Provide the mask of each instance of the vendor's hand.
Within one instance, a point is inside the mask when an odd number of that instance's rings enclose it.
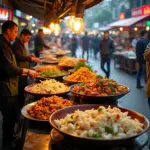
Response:
[[[38,73],[37,72],[33,70],[29,70],[28,72],[28,76],[32,78],[33,79],[37,77]]]
[[[35,57],[35,55],[36,54],[32,53],[28,56],[33,57]]]
[[[42,63],[40,59],[36,57],[32,57],[31,60],[32,62],[41,63]]]

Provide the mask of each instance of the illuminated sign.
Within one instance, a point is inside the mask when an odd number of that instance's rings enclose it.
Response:
[[[142,9],[140,8],[137,8],[133,9],[131,13],[133,18],[134,17],[135,17],[143,15],[142,14]]]
[[[149,5],[141,6],[143,7],[133,9],[131,13],[132,13],[132,17],[136,17],[146,15],[150,15],[150,3]]]
[[[5,21],[9,19],[9,11],[5,9],[1,8],[0,9],[0,20],[1,20]]]
[[[150,13],[150,5],[145,5],[147,6],[143,6],[142,9],[143,15],[149,15]]]
[[[120,13],[120,20],[126,19],[125,18],[125,13]]]

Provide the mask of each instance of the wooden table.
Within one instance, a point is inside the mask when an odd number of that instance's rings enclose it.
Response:
[[[120,53],[117,53],[117,52],[113,54],[114,56],[114,68],[118,68],[116,67],[119,66],[119,68],[130,73],[135,73],[137,70],[137,66],[136,57],[134,56],[127,56]]]

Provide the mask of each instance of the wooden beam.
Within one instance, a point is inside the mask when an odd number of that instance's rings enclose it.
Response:
[[[35,6],[35,7],[43,9],[44,7],[36,4],[32,2],[29,0],[27,0],[23,1],[25,0],[21,1],[21,3],[24,3],[28,5]]]
[[[35,0],[38,2],[44,2],[44,0]],[[50,2],[46,1],[47,4],[52,4],[54,3]]]
[[[6,6],[12,10],[14,10],[14,7],[12,1],[8,0],[2,0],[2,4],[3,3],[6,5],[8,5]]]
[[[44,0],[44,11],[46,8],[46,4],[47,0]]]

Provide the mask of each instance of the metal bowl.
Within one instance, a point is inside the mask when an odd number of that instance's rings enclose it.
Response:
[[[58,60],[53,61],[51,60],[42,60],[42,64],[58,64]]]
[[[58,64],[58,66],[64,69],[65,70],[69,71],[69,70],[74,68],[74,66],[63,66]]]
[[[58,76],[44,77],[37,76],[36,79],[40,80],[44,81],[42,80],[54,79],[58,81],[63,81],[63,77],[67,75],[67,74],[59,76]]]
[[[76,82],[67,80],[67,76],[64,76],[63,78],[64,82],[70,85],[72,85],[81,83],[83,82]]]
[[[51,126],[64,135],[64,137],[68,138],[68,139],[76,141],[76,143],[86,144],[84,143],[86,143],[90,145],[97,144],[116,144],[120,143],[120,144],[125,142],[130,141],[141,135],[146,132],[149,128],[149,122],[147,118],[141,114],[137,112],[127,109],[119,107],[116,108],[118,108],[123,112],[128,112],[128,115],[139,120],[140,122],[144,124],[144,130],[141,132],[133,136],[117,139],[111,139],[105,140],[107,139],[102,139],[86,137],[82,137],[76,136],[60,130],[56,125],[54,122],[54,120],[58,119],[62,119],[68,115],[66,114],[74,113],[75,110],[86,111],[84,110],[94,109],[92,108],[96,109],[101,105],[95,104],[83,104],[85,105],[80,105],[72,106],[67,108],[61,109],[57,111],[51,115],[49,121],[51,125]],[[107,107],[109,106],[107,105],[103,105]],[[115,107],[113,106],[112,106],[110,107]]]
[[[70,91],[71,90],[69,90],[65,92],[52,94],[48,94],[36,93],[30,92],[29,89],[36,84],[37,84],[39,83],[36,83],[29,85],[24,88],[25,92],[33,96],[35,96],[39,98],[46,97],[55,96],[53,95],[61,96],[62,96],[62,97],[67,95]]]
[[[98,104],[113,105],[117,105],[117,100],[121,98],[130,92],[130,90],[128,87],[128,91],[129,92],[116,95],[102,96],[95,96],[91,95],[79,94],[72,91],[72,88],[74,88],[74,86],[79,85],[82,83],[77,83],[79,84],[72,85],[70,88],[71,93],[72,93],[76,100],[77,98],[80,99],[81,103],[85,103],[86,105],[86,103],[91,104]]]
[[[34,118],[29,115],[28,111],[30,108],[31,107],[37,103],[38,101],[34,102],[33,102],[24,106],[21,111],[22,115],[26,118],[30,120],[42,122],[47,122],[50,120],[42,120]],[[78,105],[76,103],[72,102],[73,105]],[[68,101],[69,101],[69,100],[68,99]]]

